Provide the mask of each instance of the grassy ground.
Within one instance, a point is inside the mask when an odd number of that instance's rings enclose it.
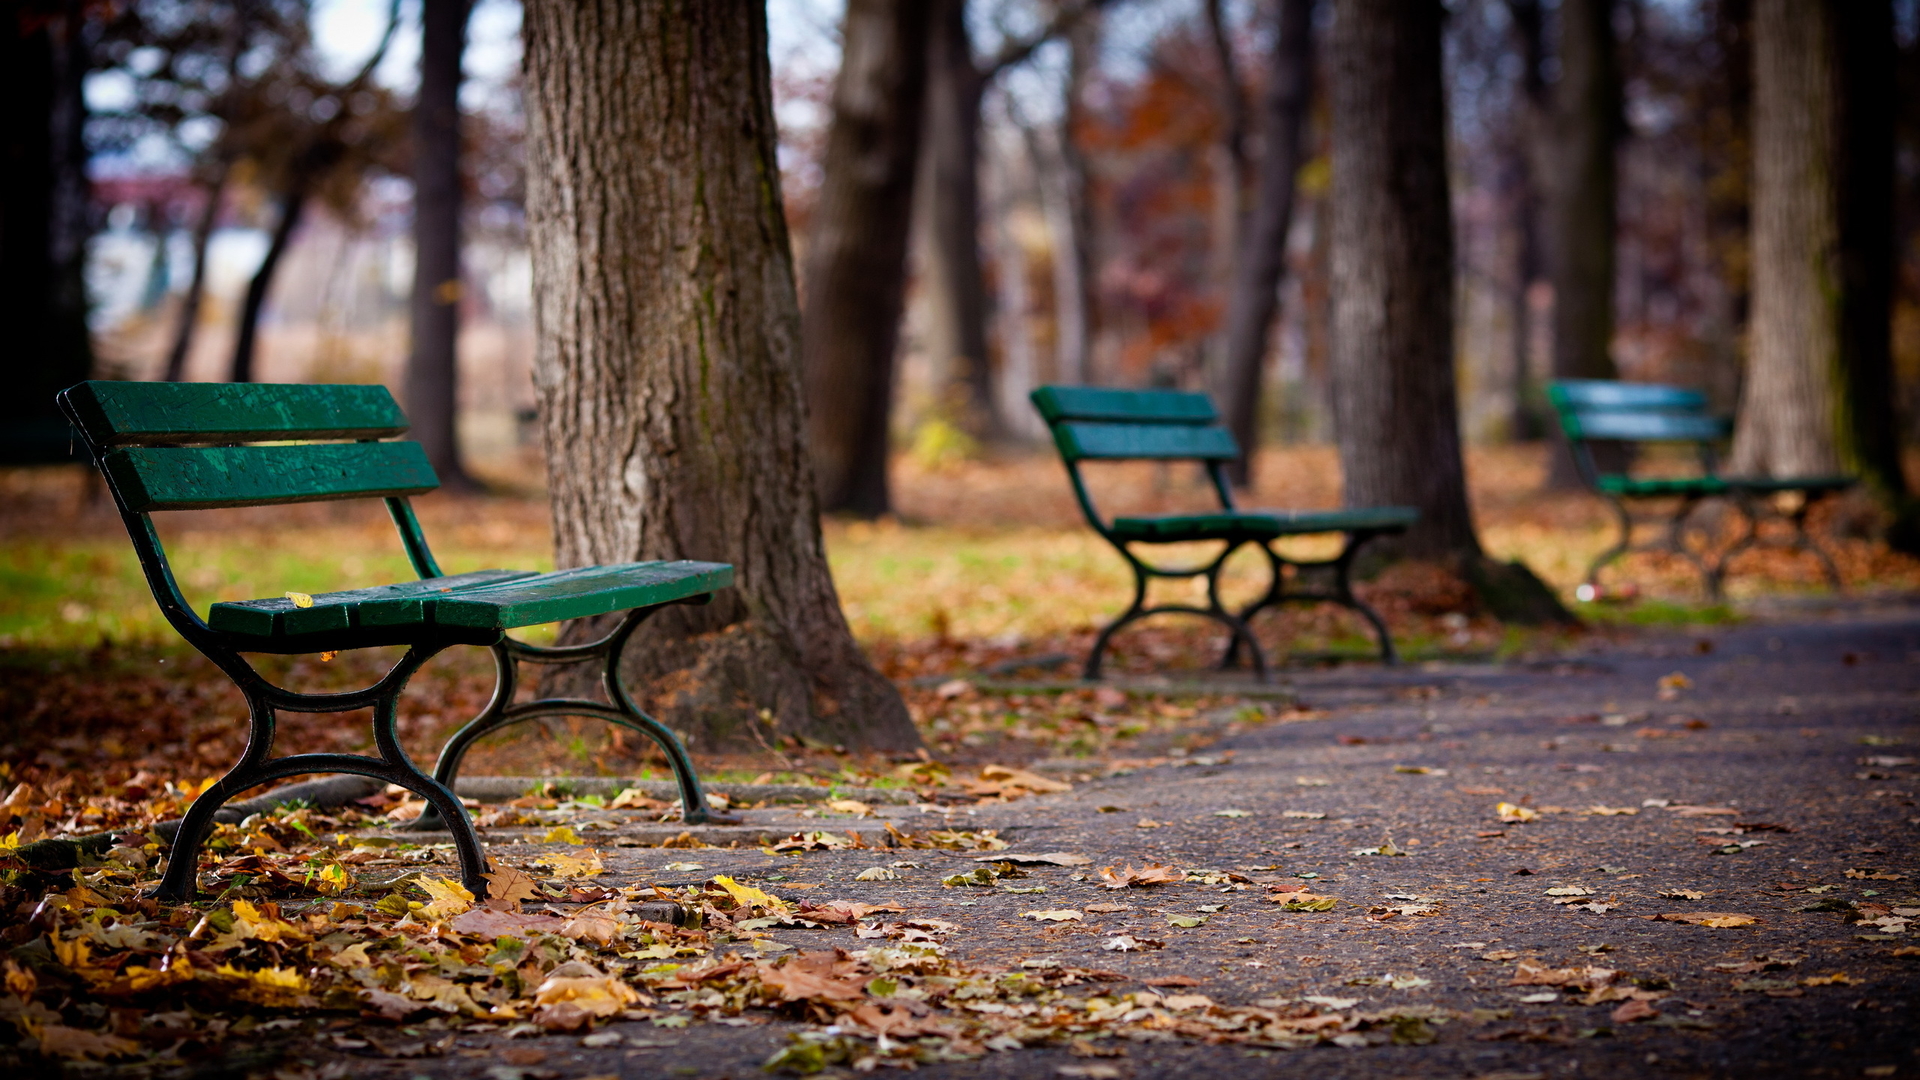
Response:
[[[877,523],[828,522],[825,533],[833,570],[852,628],[884,670],[900,682],[936,753],[1013,760],[1107,748],[1145,737],[1145,727],[1088,722],[1104,710],[1091,691],[1045,695],[942,695],[944,677],[1040,656],[1083,656],[1098,626],[1123,608],[1131,583],[1124,562],[1084,526],[1056,460],[1031,454],[929,471],[903,460],[894,474],[899,517]],[[0,471],[0,762],[58,770],[106,749],[121,773],[144,767],[210,771],[233,759],[244,713],[237,695],[162,622],[110,503],[77,469]],[[358,586],[411,576],[392,529],[378,505],[325,505],[163,515],[159,525],[188,598],[203,611],[209,602]],[[1541,454],[1525,448],[1474,451],[1468,460],[1481,536],[1490,554],[1523,560],[1569,599],[1588,560],[1612,539],[1604,507],[1584,494],[1540,495]],[[489,470],[503,494],[471,498],[432,495],[416,503],[444,567],[451,572],[497,566],[550,568],[548,515],[532,462],[494,463]],[[1476,612],[1456,581],[1428,567],[1394,567],[1363,587],[1410,658],[1486,658],[1553,651],[1564,638],[1505,627]],[[474,758],[475,771],[635,771],[648,767],[645,754],[584,721],[500,738]],[[1581,607],[1598,633],[1615,633],[1639,623],[1719,622],[1736,617],[1733,609],[1703,605],[1689,567],[1642,557],[1613,579],[1638,586],[1636,602]],[[485,700],[490,670],[480,650],[457,650],[422,673],[406,702],[408,743],[423,755]],[[1372,646],[1350,614],[1323,606],[1263,615],[1256,626],[1271,655],[1307,664],[1366,657]],[[1313,508],[1339,504],[1338,462],[1328,447],[1268,451],[1247,505]],[[1211,625],[1165,618],[1122,634],[1111,663],[1123,673],[1204,669],[1223,640]],[[1094,477],[1095,498],[1108,513],[1205,507],[1208,493],[1195,471],[1128,464]],[[1920,566],[1858,536],[1828,536],[1851,590],[1906,592],[1920,586]],[[1743,558],[1731,590],[1735,600],[1821,590],[1812,560],[1759,551]],[[383,667],[381,656],[349,654],[328,665],[306,657],[262,665],[270,675],[310,687],[364,685]],[[357,725],[287,725],[286,749],[359,749]],[[1244,552],[1229,575],[1228,594],[1250,598],[1259,586],[1260,560]],[[1177,726],[1193,703],[1169,702],[1149,720]],[[1828,532],[1860,532],[1845,512],[1823,516]],[[1169,557],[1203,558],[1205,546]]]

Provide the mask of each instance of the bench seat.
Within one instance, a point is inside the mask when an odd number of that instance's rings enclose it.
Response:
[[[1114,517],[1110,528],[1115,537],[1127,542],[1166,543],[1203,540],[1266,541],[1281,537],[1324,533],[1403,529],[1418,521],[1418,510],[1407,507],[1383,507],[1352,510],[1307,511],[1246,511],[1124,517]]]
[[[313,594],[310,606],[300,607],[286,597],[214,604],[207,622],[212,629],[235,638],[236,648],[270,651],[408,643],[431,627],[437,639],[491,645],[505,630],[653,606],[707,594],[732,584],[732,568],[724,564],[682,560],[605,565],[544,574],[497,569],[338,592]]]

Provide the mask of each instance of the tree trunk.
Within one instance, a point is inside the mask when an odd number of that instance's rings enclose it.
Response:
[[[250,281],[240,314],[229,374],[229,382],[242,383],[255,381],[255,358],[258,323],[277,268],[302,217],[309,193],[305,183],[297,177],[294,185],[283,197],[279,220],[261,263]]]
[[[1228,467],[1235,486],[1251,487],[1251,463],[1259,441],[1258,415],[1268,341],[1279,304],[1279,289],[1286,270],[1286,251],[1311,83],[1312,49],[1311,37],[1314,0],[1279,0],[1278,34],[1263,102],[1261,120],[1264,151],[1254,209],[1236,265],[1229,305],[1221,398],[1229,427],[1241,447],[1241,457]]]
[[[738,582],[705,607],[668,609],[640,628],[627,652],[631,672],[651,709],[701,748],[752,746],[774,731],[884,750],[912,749],[920,743],[899,694],[863,657],[849,632],[825,561],[806,435],[797,303],[778,175],[764,5],[748,0],[582,2],[529,0],[524,29],[530,172],[528,206],[538,341],[535,372],[547,445],[557,564],[562,567],[640,559],[698,558],[732,563]]]
[[[181,303],[174,338],[166,360],[163,377],[166,382],[183,381],[204,298],[208,250],[212,233],[216,225],[230,167],[222,161],[206,190],[206,200],[193,233],[193,260],[190,277]]]
[[[1510,440],[1535,441],[1542,432],[1533,372],[1534,343],[1537,337],[1532,288],[1546,272],[1541,220],[1543,209],[1541,196],[1543,165],[1541,147],[1547,133],[1548,96],[1543,72],[1545,48],[1543,16],[1539,0],[1507,0],[1513,40],[1521,65],[1520,94],[1514,110],[1517,130],[1504,138],[1513,218],[1514,263],[1508,303],[1511,338],[1511,368],[1512,400],[1508,426]]]
[[[1612,22],[1614,0],[1562,0],[1559,13],[1559,81],[1554,94],[1554,132],[1551,144],[1552,181],[1548,184],[1551,275],[1553,286],[1553,371],[1556,378],[1613,379],[1619,374],[1611,356],[1615,268],[1616,184],[1615,151],[1622,122],[1621,88]],[[1581,484],[1563,435],[1557,439],[1547,482],[1551,488],[1572,489]]]
[[[1826,5],[1799,0],[1759,0],[1754,19],[1754,87],[1753,304],[1748,371],[1731,460],[1732,471],[1775,476],[1830,474],[1840,469],[1835,422],[1840,401],[1835,386],[1840,360],[1842,274],[1834,149],[1836,100],[1833,18]]]
[[[1839,450],[1844,463],[1858,474],[1884,506],[1908,520],[1893,538],[1898,544],[1914,547],[1915,512],[1900,458],[1891,341],[1892,285],[1895,277],[1894,158],[1897,101],[1894,19],[1890,0],[1834,2],[1840,116],[1836,154],[1840,293],[1840,361],[1837,377]]]
[[[807,386],[809,438],[822,509],[873,518],[890,511],[887,467],[896,352],[907,277],[906,261],[926,78],[929,10],[920,0],[850,0],[843,23],[843,59],[834,90],[834,114],[827,138],[821,191],[809,248],[801,351]]]
[[[1213,238],[1211,255],[1213,288],[1230,297],[1243,247],[1240,234],[1245,224],[1245,189],[1249,172],[1247,149],[1247,120],[1245,103],[1222,0],[1205,0],[1203,7],[1218,80],[1218,96],[1222,122],[1219,140],[1213,149],[1211,172],[1214,176]],[[1224,327],[1208,339],[1205,357],[1212,377],[1220,379],[1224,364]]]
[[[1065,107],[1057,133],[1057,153],[1041,186],[1053,245],[1053,279],[1056,329],[1055,380],[1073,385],[1097,382],[1091,356],[1095,322],[1090,184],[1086,159],[1079,146],[1078,135],[1085,107],[1082,99],[1097,62],[1101,18],[1098,11],[1089,11],[1069,28],[1065,37],[1069,52]]]
[[[1478,559],[1480,552],[1468,508],[1458,430],[1453,349],[1454,256],[1446,166],[1441,58],[1443,10],[1438,0],[1337,0],[1330,42],[1332,109],[1333,374],[1336,430],[1347,506],[1412,505],[1421,511],[1420,522],[1389,548],[1406,557]]]
[[[925,151],[921,198],[927,247],[927,347],[933,364],[934,386],[944,406],[958,413],[955,419],[972,434],[990,438],[999,436],[986,334],[987,302],[979,245],[979,130],[985,79],[977,67],[965,21],[965,0],[927,0],[932,21],[927,80]]]
[[[6,108],[0,115],[0,249],[0,316],[8,329],[10,366],[6,404],[0,408],[0,437],[19,438],[19,455],[59,459],[67,440],[67,424],[53,402],[56,392],[88,377],[94,360],[87,325],[87,299],[83,273],[90,226],[86,152],[81,138],[85,117],[82,83],[88,64],[82,5],[77,0],[32,3],[0,20],[0,79],[7,85]]]
[[[457,342],[462,294],[460,217],[462,200],[459,91],[470,0],[424,0],[419,91],[413,114],[415,272],[411,298],[412,341],[406,380],[406,410],[412,425],[411,437],[421,443],[444,486],[462,489],[474,487],[463,465],[458,443],[458,381]]]

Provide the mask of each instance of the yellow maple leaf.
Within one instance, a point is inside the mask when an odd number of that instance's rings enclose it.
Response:
[[[1514,823],[1528,822],[1536,819],[1539,815],[1538,811],[1530,808],[1506,802],[1500,802],[1495,809],[1499,820],[1503,822]]]
[[[560,825],[551,829],[545,834],[540,842],[545,843],[563,843],[571,845],[581,845],[585,842],[570,825]]]
[[[441,921],[470,910],[474,902],[474,895],[459,882],[444,878],[422,876],[417,882],[432,898],[419,912],[422,917],[436,921]]]
[[[276,967],[253,970],[238,969],[229,964],[223,964],[215,969],[217,974],[268,990],[281,990],[301,993],[309,990],[309,982],[297,969],[282,967]]]
[[[285,592],[285,598],[291,601],[296,608],[304,609],[311,608],[315,602],[310,594],[294,591]]]
[[[557,853],[544,856],[536,861],[541,865],[551,868],[555,876],[563,878],[578,878],[594,876],[605,872],[605,868],[597,851],[591,849],[581,855],[572,855]]]
[[[758,907],[776,910],[783,910],[787,907],[783,901],[755,887],[741,885],[729,876],[717,875],[710,881],[725,890],[739,905],[747,907]]]
[[[90,965],[90,946],[86,941],[78,939],[63,939],[53,935],[48,935],[56,957],[62,965],[70,969],[77,970]]]

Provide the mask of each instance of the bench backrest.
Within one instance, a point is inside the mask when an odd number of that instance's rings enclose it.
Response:
[[[165,383],[86,381],[62,392],[59,399],[129,512],[240,507],[367,497],[399,497],[431,491],[439,484],[422,448],[412,441],[382,442],[407,430],[406,419],[385,386]]]
[[[1703,443],[1719,441],[1730,432],[1730,420],[1708,414],[1706,396],[1699,391],[1675,386],[1605,380],[1557,380],[1548,386],[1548,397],[1568,438],[1575,441],[1596,440]]]
[[[1067,461],[1143,459],[1193,460],[1219,462],[1235,459],[1239,451],[1232,434],[1223,426],[1210,398],[1206,394],[1167,390],[1133,390],[1089,387],[1043,386],[1031,392],[1031,399],[1049,426],[1058,449]]]
[[[1078,501],[1090,525],[1105,535],[1109,528],[1098,513],[1078,467],[1086,460],[1185,460],[1203,463],[1223,508],[1231,510],[1235,504],[1222,465],[1238,457],[1239,449],[1207,394],[1168,390],[1136,390],[1072,386],[1041,386],[1029,396],[1047,423],[1068,471]]]

